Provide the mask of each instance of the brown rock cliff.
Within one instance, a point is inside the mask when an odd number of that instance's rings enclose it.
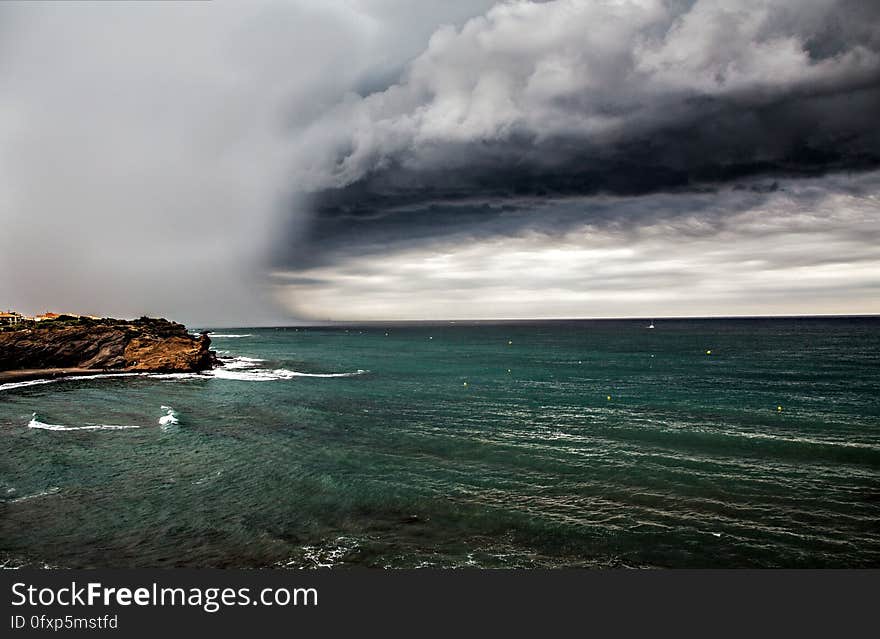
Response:
[[[108,319],[99,320],[81,319],[43,322],[0,332],[0,371],[54,368],[76,368],[100,370],[124,370],[158,372],[192,372],[209,369],[218,364],[215,354],[210,349],[210,339],[205,333],[195,338],[183,325],[163,319],[142,318],[133,321]]]

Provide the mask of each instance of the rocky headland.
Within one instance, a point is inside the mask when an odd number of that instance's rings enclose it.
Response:
[[[34,323],[0,330],[0,382],[4,381],[75,374],[141,372],[171,373],[176,372],[196,372],[210,369],[219,364],[216,354],[210,350],[211,341],[206,332],[196,337],[189,333],[184,325],[166,320],[145,317],[135,320],[74,318]]]

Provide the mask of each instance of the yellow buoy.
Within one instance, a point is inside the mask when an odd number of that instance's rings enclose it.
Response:
[[[778,412],[782,412],[783,408],[781,405],[776,407]]]
[[[611,400],[611,396],[609,394],[607,397],[608,402],[609,401]]]
[[[711,355],[712,351],[711,350],[707,350],[706,353],[706,355]]]
[[[513,341],[512,343],[512,340],[509,340],[508,343],[508,345],[512,345]]]
[[[467,387],[468,385],[467,381],[466,383],[465,381],[463,384],[464,387]]]

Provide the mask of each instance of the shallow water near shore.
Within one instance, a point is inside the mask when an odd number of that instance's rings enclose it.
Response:
[[[229,365],[208,374],[81,378],[0,389],[0,566],[471,567],[852,567],[880,565],[880,318],[817,318],[762,320],[657,320],[653,331],[640,321],[466,323],[217,330],[212,343]]]

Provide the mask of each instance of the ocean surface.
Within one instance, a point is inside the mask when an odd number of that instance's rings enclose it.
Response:
[[[173,566],[258,567],[880,567],[880,318],[823,319],[657,320],[652,331],[644,321],[587,321],[411,324],[216,330],[212,343],[228,365],[207,375],[101,377],[0,385],[0,566],[102,567]]]

